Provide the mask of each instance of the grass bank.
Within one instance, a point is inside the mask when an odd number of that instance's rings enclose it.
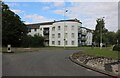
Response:
[[[120,53],[117,51],[112,51],[112,47],[106,47],[101,49],[98,47],[90,48],[92,47],[82,47],[84,53],[95,56],[99,56],[111,58],[120,58]]]

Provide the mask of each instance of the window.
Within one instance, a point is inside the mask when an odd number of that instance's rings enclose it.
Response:
[[[69,44],[67,43],[69,42],[65,41],[65,45]]]
[[[55,31],[55,27],[52,27],[52,31]]]
[[[55,45],[55,41],[52,41],[52,45]]]
[[[72,41],[72,45],[74,45],[74,41]]]
[[[58,37],[59,39],[61,35],[59,34],[61,33],[58,33]]]
[[[66,34],[65,32],[65,38],[69,37],[68,36],[67,32]]]
[[[74,26],[73,25],[71,30],[74,30]]]
[[[72,38],[74,38],[74,33],[71,34]]]
[[[36,27],[34,30],[35,31],[37,31]]]
[[[58,45],[60,45],[60,41],[58,41]]]
[[[55,34],[52,34],[52,38],[55,38]]]
[[[67,26],[65,26],[65,32],[67,30]]]
[[[58,26],[58,30],[60,30],[60,26]]]

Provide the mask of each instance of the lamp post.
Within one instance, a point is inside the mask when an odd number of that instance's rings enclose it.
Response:
[[[69,10],[64,10],[64,50],[65,48],[65,40],[66,42],[65,35],[65,13],[69,12],[67,11]]]
[[[103,45],[102,40],[102,25],[100,28],[101,33],[100,31],[100,48],[101,50]],[[102,20],[106,17],[102,17],[101,20]]]

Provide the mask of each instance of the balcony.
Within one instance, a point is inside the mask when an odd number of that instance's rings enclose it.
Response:
[[[80,33],[81,35],[82,31],[81,28],[78,28],[78,33]]]
[[[49,30],[44,30],[43,33],[45,35],[49,35]]]
[[[81,34],[82,36],[86,36],[87,34],[87,32],[82,32]]]
[[[81,30],[77,30],[79,31],[77,32],[81,34],[83,32]]]
[[[81,36],[78,36],[79,41],[81,38]]]
[[[88,38],[82,37],[81,40],[81,42],[85,42],[87,39]]]
[[[49,36],[44,36],[45,40],[49,40]]]

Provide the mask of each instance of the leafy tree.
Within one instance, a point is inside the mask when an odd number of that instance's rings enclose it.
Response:
[[[118,30],[116,35],[117,35],[118,42],[120,45],[120,30]]]
[[[7,44],[10,44],[15,47],[18,46],[20,46],[20,44],[22,40],[23,36],[25,36],[27,32],[27,29],[25,24],[21,21],[20,17],[9,9],[8,5],[7,5],[2,2],[2,44],[3,46],[7,46]]]
[[[116,34],[115,32],[108,32],[107,35],[108,42],[111,46],[112,45],[116,44],[117,39]]]
[[[116,33],[116,38],[115,42],[116,42],[115,46],[113,47],[113,51],[120,51],[120,31],[119,29]],[[117,43],[117,41],[118,41],[118,42]]]
[[[100,42],[101,38],[101,33],[102,33],[102,43],[107,43],[107,40],[108,42],[106,35],[107,37],[107,33],[108,31],[105,27],[104,19],[102,18],[103,19],[100,18],[96,20],[97,24],[95,30],[93,34],[93,41],[96,42],[97,45],[99,46],[99,45],[101,41]],[[102,32],[101,32],[101,31],[102,31]]]
[[[40,36],[42,35],[36,34],[33,36],[29,35],[24,37],[23,41],[22,42],[22,46],[25,47],[44,47],[45,46],[44,43],[44,37]]]

